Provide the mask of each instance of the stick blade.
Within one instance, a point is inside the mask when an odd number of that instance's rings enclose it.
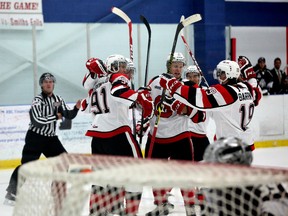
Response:
[[[147,19],[142,15],[140,15],[140,19],[144,24],[146,27],[149,34],[151,34],[151,30],[150,25]]]
[[[130,23],[131,21],[131,20],[126,13],[125,13],[120,9],[116,7],[112,7],[112,13],[116,14],[117,15],[123,19],[123,21],[124,19],[126,23]]]
[[[199,21],[203,19],[202,18],[200,14],[195,14],[193,15],[192,15],[180,22],[183,24],[184,28],[185,27],[191,24]]]

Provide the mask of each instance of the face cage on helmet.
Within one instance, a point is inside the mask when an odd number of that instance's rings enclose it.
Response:
[[[219,155],[217,157],[217,161],[220,163],[234,164],[245,165],[249,165],[251,164],[253,159],[251,146],[247,146],[239,145],[240,146],[230,147],[222,151],[221,150],[223,149],[219,149],[217,154],[216,152],[215,155]]]
[[[129,64],[126,68],[126,73],[128,73],[132,75],[134,75],[136,72],[136,68],[133,66],[129,66]]]
[[[127,62],[125,61],[119,61],[115,60],[112,64],[111,62],[110,70],[109,71],[113,73],[118,73],[120,69],[120,68],[122,65],[123,64],[124,64],[126,69],[127,67]]]
[[[226,72],[220,69],[221,68],[216,68],[213,72],[213,76],[215,80],[216,78],[219,82],[221,84],[228,80],[228,78]],[[226,79],[224,80],[220,79],[220,76],[224,73],[226,75]]]

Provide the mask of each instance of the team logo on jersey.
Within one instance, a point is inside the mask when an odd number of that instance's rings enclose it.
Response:
[[[214,87],[209,87],[211,88],[206,89],[206,94],[209,95],[215,94],[217,91]]]

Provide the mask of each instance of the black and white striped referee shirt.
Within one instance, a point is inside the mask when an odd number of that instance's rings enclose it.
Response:
[[[30,130],[40,135],[47,136],[56,136],[57,113],[60,112],[62,116],[68,119],[72,119],[76,117],[78,110],[75,106],[73,110],[71,110],[60,96],[53,94],[50,96],[42,92],[42,93],[36,96],[33,100],[29,114],[30,114],[30,119],[29,130]]]

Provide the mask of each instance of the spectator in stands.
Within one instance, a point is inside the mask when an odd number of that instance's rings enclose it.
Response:
[[[258,83],[262,90],[263,95],[269,95],[270,93],[270,89],[272,88],[273,84],[273,75],[272,75],[270,70],[266,68],[266,61],[264,57],[260,57],[258,60],[258,63],[253,68],[256,73],[256,78]]]
[[[281,59],[278,57],[274,59],[274,67],[271,71],[271,73],[273,77],[273,86],[270,91],[270,94],[280,94],[280,90],[281,90],[284,84],[284,81],[286,77],[286,73],[282,70],[280,69],[281,63]]]
[[[288,77],[287,75],[283,82],[283,84],[279,92],[279,94],[288,94]]]

